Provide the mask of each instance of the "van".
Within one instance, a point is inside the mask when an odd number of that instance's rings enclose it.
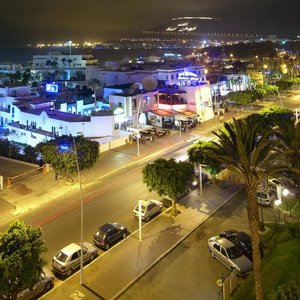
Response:
[[[262,205],[267,206],[272,206],[277,196],[275,192],[271,190],[267,190],[265,191],[261,191],[257,192],[256,196],[257,198],[257,202]]]

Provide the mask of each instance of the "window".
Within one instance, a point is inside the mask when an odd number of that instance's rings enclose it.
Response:
[[[137,100],[136,99],[132,99],[132,110],[136,110],[137,106],[136,108],[137,104]]]
[[[79,252],[78,251],[76,252],[72,255],[71,261],[72,261],[79,258]]]
[[[214,248],[220,252],[220,245],[218,244],[214,244]]]
[[[227,257],[227,253],[225,249],[222,247],[221,250],[221,254],[226,257]]]

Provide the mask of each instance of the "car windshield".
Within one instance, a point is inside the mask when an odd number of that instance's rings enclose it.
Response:
[[[98,230],[95,235],[96,235],[96,237],[102,240],[105,238],[105,233],[103,231],[99,230]]]
[[[66,262],[66,261],[68,257],[66,254],[61,251],[55,256],[56,258],[56,259],[62,262]]]
[[[143,205],[141,205],[141,211],[143,214],[145,210],[145,206]],[[139,211],[139,205],[137,205],[135,209],[137,211]]]
[[[234,259],[239,257],[242,256],[242,252],[236,247],[230,247],[232,248],[228,248],[227,251],[228,255],[230,259]]]

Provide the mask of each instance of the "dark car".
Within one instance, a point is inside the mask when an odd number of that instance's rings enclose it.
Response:
[[[246,256],[252,261],[253,261],[252,250],[251,238],[247,233],[243,232],[239,232],[233,229],[231,230],[224,231],[220,233],[220,237],[224,237],[229,240],[239,248],[243,253]],[[259,245],[260,249],[260,254],[262,258],[263,255],[263,245],[261,244]]]
[[[239,248],[243,253],[246,256],[252,261],[253,261],[252,253],[252,249],[251,240],[250,236],[244,232],[239,232],[235,230],[227,230],[229,231],[224,231],[220,233],[220,237],[224,237],[229,240]]]
[[[93,238],[94,244],[106,250],[108,250],[112,244],[116,242],[126,238],[128,234],[128,232],[127,228],[120,224],[116,223],[106,223],[98,229]]]

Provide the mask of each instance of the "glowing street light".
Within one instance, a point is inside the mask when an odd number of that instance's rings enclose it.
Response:
[[[69,55],[71,55],[71,53],[72,41],[68,41],[69,51]]]
[[[80,192],[80,216],[81,214],[80,221],[80,269],[80,285],[84,284],[83,283],[83,196],[81,180],[81,175],[79,167],[78,154],[75,139],[74,135],[73,137],[74,151],[70,149],[69,145],[66,144],[60,145],[60,149],[64,151],[67,151],[75,153],[76,164],[78,177]]]

